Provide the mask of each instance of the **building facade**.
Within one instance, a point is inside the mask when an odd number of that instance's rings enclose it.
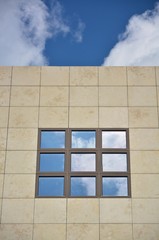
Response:
[[[0,67],[0,240],[90,240],[159,240],[159,235],[159,67]],[[103,154],[118,154],[127,155],[126,170],[115,171],[115,176],[113,170],[101,172],[100,167],[94,161],[96,172],[90,168],[86,171],[76,173],[68,167],[68,171],[59,174],[55,172],[47,177],[46,170],[40,172],[41,154],[50,154],[61,153],[67,155],[68,152],[79,154],[93,153],[98,156],[98,149]],[[128,132],[127,136],[128,146],[115,148],[105,147],[103,143],[97,147],[86,149],[73,149],[73,146],[68,149],[56,147],[42,147],[42,137],[40,130],[47,133],[78,131],[95,132],[99,137],[99,141],[104,141],[103,135],[108,132]],[[90,194],[74,193],[73,180],[78,177],[94,179],[94,189]],[[121,190],[126,189],[118,194],[105,190],[105,181],[112,177],[125,179],[125,186],[120,184]],[[48,179],[61,179],[61,191],[56,197],[56,192],[45,192]],[[79,189],[77,182],[74,189]],[[60,186],[53,182],[53,186]],[[75,168],[79,166],[77,161]],[[99,133],[103,134],[101,139]],[[41,182],[40,178],[46,182]]]

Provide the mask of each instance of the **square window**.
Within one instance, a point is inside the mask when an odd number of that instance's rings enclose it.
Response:
[[[115,171],[122,172],[127,171],[127,154],[123,153],[103,153],[102,156],[102,163],[103,171],[113,171],[111,172]]]
[[[88,171],[86,172],[91,171],[95,171],[96,167],[96,154],[94,153],[72,153],[71,156],[71,171],[84,171],[82,172]]]
[[[39,177],[39,196],[64,196],[64,177]]]
[[[104,196],[128,196],[128,186],[127,177],[103,177],[102,179],[103,195]]]
[[[96,178],[94,177],[71,177],[71,196],[95,196],[96,194]]]
[[[41,153],[40,156],[40,172],[62,172],[64,171],[65,155],[66,154],[60,153]]]
[[[102,131],[102,147],[105,148],[126,148],[126,131]]]
[[[96,132],[94,131],[72,131],[72,139],[71,137],[72,144],[72,148],[95,148],[96,142]]]
[[[41,134],[41,141],[40,146],[42,149],[53,148],[65,148],[65,132],[63,131],[42,131]]]

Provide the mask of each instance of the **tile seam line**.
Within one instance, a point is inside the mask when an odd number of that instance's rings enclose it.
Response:
[[[36,125],[38,125],[36,129],[37,129],[37,137],[36,141],[38,142],[38,132],[40,121],[40,104],[41,88],[41,79],[42,71],[42,67],[40,67],[40,74],[39,78],[40,76],[39,87],[38,85],[39,89],[39,94],[38,109],[38,120],[37,118],[38,124]],[[34,190],[34,196],[33,211],[33,215],[32,230],[32,240],[34,239],[34,230],[35,214],[35,206],[36,200],[35,196],[36,186],[36,179],[37,181],[36,177],[36,173],[35,174]],[[37,165],[37,155],[36,157],[36,165]],[[36,151],[37,153],[37,148]],[[38,166],[36,166],[34,166],[36,167]],[[36,172],[36,169],[35,170]]]
[[[100,93],[99,80],[99,76],[100,78],[99,73],[100,75],[99,69],[100,71],[99,67],[96,67],[97,75],[98,79],[97,84],[98,82],[97,88],[98,86],[98,130],[100,126],[100,106],[99,108],[100,104],[99,106],[100,102],[100,98],[99,93]],[[98,226],[99,236],[99,240],[101,239],[100,232],[100,198],[98,198],[98,209],[99,213]]]
[[[70,126],[70,83],[71,73],[71,69],[69,66],[69,74],[68,78],[69,76],[68,83],[68,111],[67,109],[68,113],[68,122],[67,125],[69,130]],[[65,236],[65,240],[67,240],[68,231],[67,227],[68,229],[68,198],[66,198],[66,221]]]
[[[156,96],[157,100],[156,98],[157,102],[157,106],[158,120],[158,129],[159,127],[159,101],[158,103],[159,99],[159,95],[157,81],[157,67],[155,67],[155,75],[156,89]]]
[[[130,105],[129,107],[129,87],[128,83],[129,85],[128,74],[128,67],[126,67],[126,76],[127,90],[127,104],[128,108],[127,106],[128,110],[127,108],[128,114],[128,127],[130,130],[130,122],[129,109]],[[132,234],[132,239],[134,240],[134,236],[133,221],[133,211],[132,200],[132,196],[131,199],[131,203],[130,201],[131,207],[131,220]],[[132,176],[130,173],[130,179],[132,184]],[[132,194],[132,187],[131,189],[131,196]],[[131,165],[131,159],[130,160],[130,167]],[[130,148],[131,150],[131,145]],[[128,137],[130,138],[130,136]],[[130,143],[130,139],[129,140]],[[130,156],[131,157],[131,153]]]
[[[11,99],[12,82],[13,74],[13,65],[11,68],[11,79],[9,87],[10,91],[9,92],[9,97],[8,116],[6,131],[7,131],[6,136],[5,151],[4,149],[5,153],[5,157],[4,170],[3,184],[2,189],[2,195],[1,208],[1,212],[0,223],[2,223],[3,206],[3,196],[4,192],[5,178],[6,161],[7,159],[7,150],[8,150],[7,148],[8,144],[9,128],[10,111]]]
[[[106,225],[104,224],[110,225],[114,224],[121,225],[131,225],[131,223],[121,222],[120,224],[119,222],[115,223],[105,222],[107,223],[101,223],[101,225]],[[53,225],[51,224],[56,225],[65,225],[65,223],[35,223],[35,225]],[[27,225],[25,224],[29,225],[32,225],[32,223],[3,223],[0,225],[16,225],[18,224],[23,225]],[[152,225],[150,224],[154,225],[158,225],[159,223],[145,223],[142,222],[138,223],[132,223],[135,225],[143,225],[141,224],[148,225]],[[93,225],[98,225],[98,223],[68,223],[68,225],[73,225],[71,224],[78,225],[88,224]]]

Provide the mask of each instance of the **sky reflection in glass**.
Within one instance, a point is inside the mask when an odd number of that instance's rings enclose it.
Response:
[[[39,196],[63,196],[64,194],[64,177],[39,177]]]
[[[40,172],[63,172],[64,170],[64,164],[65,158],[65,154],[61,153],[47,153],[49,154],[45,153],[41,153],[40,156]]]
[[[94,131],[72,131],[72,148],[95,148],[96,142],[96,132]]]
[[[95,196],[96,194],[96,178],[94,177],[71,177],[71,196]]]
[[[95,171],[96,167],[96,154],[92,153],[87,154],[89,153],[84,154],[84,153],[79,154],[74,153],[72,154],[71,155],[71,171]]]
[[[127,181],[127,177],[104,177],[102,178],[103,192],[103,196],[128,196],[128,190]]]
[[[113,153],[115,154],[102,154],[102,161],[103,171],[127,171],[127,154],[119,154]]]
[[[126,148],[126,132],[124,131],[102,131],[102,147],[105,148]]]
[[[65,131],[42,131],[41,134],[41,146],[39,147],[44,148],[64,148],[65,146]]]

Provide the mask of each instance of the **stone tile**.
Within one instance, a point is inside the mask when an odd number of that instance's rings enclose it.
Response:
[[[67,209],[68,213],[67,214],[67,222],[70,223],[99,223],[99,200],[97,199],[68,199],[68,205]]]
[[[128,109],[125,107],[100,107],[99,110],[99,127],[104,128],[122,128],[127,128],[128,126]]]
[[[37,150],[37,129],[19,129],[13,128],[15,129],[9,129],[8,136],[8,142],[7,146],[8,150]]]
[[[40,128],[67,128],[68,126],[68,107],[40,107],[39,125]]]
[[[3,128],[0,128],[0,151],[3,150],[7,149],[6,148],[6,143],[7,133],[7,129]]]
[[[1,87],[0,90],[0,106],[9,106],[10,91],[10,87]]]
[[[159,106],[159,87],[157,87],[157,98],[158,98],[158,106]],[[159,109],[159,108],[158,108]],[[159,110],[158,111],[159,111]]]
[[[158,146],[159,140],[159,129],[130,129],[129,133],[130,139],[130,149],[133,150],[158,150],[159,148],[159,144]]]
[[[11,106],[38,106],[39,104],[39,87],[28,87],[30,86],[25,87],[13,86],[11,92]]]
[[[116,199],[100,199],[100,223],[131,223],[131,200],[129,199],[122,199],[118,198]]]
[[[157,199],[132,199],[133,217],[133,223],[159,223],[159,200]]]
[[[117,240],[131,240],[133,239],[132,232],[132,225],[130,224],[100,224],[100,240],[112,239]]]
[[[40,83],[40,67],[34,66],[27,66],[23,67],[22,66],[18,67],[13,67],[12,84],[13,85],[39,85]]]
[[[68,224],[67,227],[67,240],[99,240],[99,225],[97,224]]]
[[[60,240],[65,240],[66,238],[66,224],[34,224],[34,235],[33,240],[49,240],[53,239]]]
[[[38,108],[36,107],[11,107],[10,110],[10,116],[9,123],[9,127],[27,127],[38,127]]]
[[[107,85],[105,86],[112,85],[127,85],[126,74],[126,67],[99,67],[99,84],[102,85]]]
[[[68,85],[69,81],[69,67],[55,67],[45,66],[41,68],[41,85],[51,85],[49,86],[54,85],[54,86],[57,85]]]
[[[131,183],[132,197],[135,198],[159,198],[159,188],[157,184],[158,182],[159,184],[159,174],[131,174]]]
[[[4,186],[4,190],[3,197],[6,198],[34,198],[35,194],[35,175],[31,174],[6,174],[5,177]]]
[[[4,173],[5,159],[5,151],[0,151],[0,174],[3,173]]]
[[[32,223],[33,221],[33,215],[34,203],[34,199],[5,199],[3,200],[2,211],[2,223]]]
[[[127,98],[127,88],[125,87],[118,87],[112,86],[114,87],[100,87],[99,90],[99,106],[126,106],[128,105]]]
[[[129,110],[129,126],[132,127],[138,127],[142,128],[147,127],[158,127],[158,115],[157,108],[155,107],[130,107]]]
[[[34,222],[37,223],[66,223],[66,199],[61,199],[57,198],[59,199],[36,199],[35,202],[35,213]]]
[[[8,123],[8,116],[9,108],[7,107],[0,107],[0,127],[7,127]]]
[[[159,85],[159,67],[156,67],[156,75],[157,85]]]
[[[5,173],[22,173],[35,173],[36,171],[36,166],[37,152],[35,151],[7,151],[6,160],[6,164]]]
[[[4,174],[0,174],[0,198],[2,198],[3,190],[3,186],[4,178]]]
[[[0,85],[10,85],[11,79],[11,77],[12,67],[0,66]]]
[[[70,90],[70,106],[98,106],[98,88],[96,87],[71,87]]]
[[[41,91],[40,106],[68,106],[68,87],[41,87]]]
[[[131,166],[131,172],[134,173],[159,173],[159,151],[132,151],[130,152]]]
[[[32,225],[30,224],[1,224],[0,227],[0,237],[1,235],[0,239],[3,240],[32,240]]]
[[[98,126],[98,108],[96,107],[70,107],[69,123],[69,127],[72,128],[97,128]]]
[[[156,85],[155,78],[155,68],[153,67],[129,67],[127,68],[128,80],[128,84],[132,86],[143,85],[148,85],[148,86],[152,85]]]
[[[98,85],[98,71],[97,67],[70,67],[70,85]]]
[[[159,224],[134,224],[133,227],[133,232],[134,240],[158,240],[159,238]]]
[[[128,98],[129,106],[157,106],[157,100],[156,91],[156,87],[151,87],[152,86],[148,87],[129,87],[128,90]]]

